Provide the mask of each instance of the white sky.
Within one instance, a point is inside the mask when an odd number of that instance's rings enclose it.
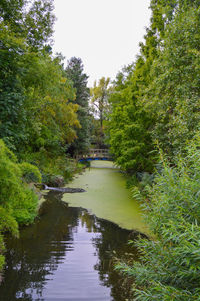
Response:
[[[103,76],[114,79],[118,71],[124,66],[134,61],[136,56],[139,52],[139,42],[143,40],[145,29],[149,24],[150,16],[150,11],[148,8],[150,4],[150,0],[54,0],[55,12],[57,19],[55,26],[54,41],[54,52],[61,52],[65,57],[65,63],[73,56],[80,57],[84,65],[85,71],[89,77],[89,85],[92,86],[94,81],[99,79]]]

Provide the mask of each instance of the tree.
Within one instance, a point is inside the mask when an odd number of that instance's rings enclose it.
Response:
[[[26,91],[26,100],[24,103],[24,107],[26,110],[27,118],[26,127],[28,138],[23,147],[32,149],[32,152],[38,152],[41,148],[45,149],[48,153],[54,153],[54,157],[62,152],[66,148],[66,144],[70,144],[75,139],[76,135],[75,129],[79,126],[76,113],[78,105],[68,101],[75,98],[75,92],[70,81],[65,76],[60,57],[51,58],[48,53],[39,55],[31,54],[27,55],[27,56],[25,63],[27,67],[26,73],[23,79],[24,86]]]
[[[160,146],[167,154],[173,162],[174,155],[184,151],[186,142],[192,139],[199,128],[200,121],[199,102],[200,95],[199,82],[199,75],[200,55],[199,57],[200,23],[199,12],[194,8],[187,7],[187,10],[184,9],[176,14],[172,23],[168,24],[165,32],[165,36],[163,46],[163,50],[159,52],[159,57],[155,60],[151,72],[152,81],[149,86],[143,99],[143,103],[148,111],[153,113],[155,117],[155,123],[152,129],[153,138],[159,142]]]
[[[141,122],[144,128],[143,132],[138,129],[138,139],[149,131],[151,141],[157,140],[169,160],[161,158],[163,164],[155,177],[153,187],[145,187],[146,196],[142,199],[145,210],[146,219],[154,236],[152,239],[141,239],[135,244],[142,256],[140,262],[135,262],[131,265],[124,262],[118,266],[121,271],[133,280],[134,291],[136,300],[188,300],[199,300],[199,241],[200,231],[199,224],[200,220],[199,199],[199,179],[200,143],[199,134],[200,116],[199,103],[200,93],[199,86],[200,46],[200,34],[199,1],[152,1],[154,13],[159,11],[159,20],[163,19],[163,29],[155,33],[158,38],[156,53],[148,68],[147,64],[149,60],[142,48],[141,64],[139,70],[136,65],[127,88],[132,86],[132,95],[128,98],[134,100],[136,109],[131,113],[132,123],[123,112],[128,112],[128,101],[121,110],[118,128],[111,118],[111,130],[114,123],[111,139],[115,138],[114,133],[120,133],[122,138],[119,144],[115,146],[116,138],[111,144],[115,151],[118,161],[123,155],[123,141],[132,141],[126,136],[128,131],[125,122],[129,125],[138,125],[141,109],[151,120],[148,127],[145,127],[145,122]],[[113,96],[113,103],[120,100],[120,96],[126,88],[126,79],[118,83],[119,88]],[[141,201],[141,193],[135,188],[138,193],[134,193]],[[133,79],[137,79],[137,85],[133,85]],[[117,104],[112,112],[117,113]],[[146,68],[147,76],[143,75]],[[123,97],[127,96],[127,91]],[[136,132],[133,137],[137,137]]]
[[[113,86],[113,92],[110,98],[112,109],[109,129],[111,149],[118,164],[123,168],[130,171],[146,169],[152,170],[156,159],[152,152],[156,155],[154,144],[158,142],[161,148],[167,152],[172,161],[175,154],[184,151],[184,147],[186,142],[194,137],[195,132],[199,127],[200,118],[198,106],[199,98],[199,86],[198,82],[199,76],[199,40],[200,34],[199,30],[200,26],[199,22],[198,1],[185,1],[171,0],[167,1],[159,0],[152,0],[151,3],[152,14],[150,27],[147,30],[144,43],[140,43],[140,54],[137,58],[135,64],[132,64],[132,70],[127,79],[121,72]]]
[[[38,51],[42,49],[48,41],[52,33],[52,28],[54,20],[54,16],[52,13],[52,1],[48,0],[35,1],[31,1],[31,5],[28,9],[26,0],[8,1],[1,0],[0,11],[1,15],[0,20],[0,66],[1,70],[0,79],[0,104],[1,108],[0,113],[0,135],[12,150],[20,149],[19,145],[24,145],[24,141],[28,141],[26,125],[28,113],[25,108],[25,102],[27,102],[27,92],[24,86],[24,80],[29,69],[29,67],[26,63],[30,55],[34,58],[33,50]]]
[[[138,87],[143,84],[144,79],[142,75],[144,63],[142,59],[140,58],[135,66],[129,67],[124,69],[124,76],[122,71],[117,77],[117,80],[114,82],[112,92],[110,95],[109,101],[112,107],[112,111],[108,125],[110,149],[116,162],[122,169],[131,174],[132,174],[138,171],[152,171],[154,162],[154,154],[152,153],[153,147],[150,130],[152,122],[152,118],[151,114],[147,113],[144,108],[139,102],[137,94],[140,92]]]
[[[10,1],[5,0],[1,0],[0,5],[0,21],[1,23],[4,22],[4,24],[9,25],[12,31],[15,31],[15,33],[22,33],[23,29],[23,23],[24,9],[26,5],[27,1],[28,0],[8,0]]]
[[[90,145],[90,125],[89,104],[88,106],[89,100],[89,89],[87,85],[88,76],[84,72],[84,67],[81,58],[72,57],[68,62],[67,68],[65,69],[66,77],[72,81],[76,96],[75,99],[71,99],[70,101],[78,105],[77,116],[81,127],[78,129],[76,131],[77,138],[70,146],[68,150],[72,155],[79,152],[86,152]]]
[[[1,68],[0,77],[0,138],[4,138],[4,139],[12,149],[15,149],[14,145],[18,143],[25,134],[24,123],[26,118],[23,106],[23,104],[25,97],[24,92],[24,88],[21,79],[23,72],[24,74],[23,65],[23,56],[26,51],[26,46],[24,38],[18,38],[8,25],[1,21],[0,26],[0,70]]]
[[[144,171],[152,172],[156,161],[156,153],[154,153],[154,143],[151,134],[151,130],[155,119],[151,111],[147,110],[142,102],[145,92],[151,81],[151,69],[154,61],[158,54],[160,40],[157,36],[156,24],[154,24],[154,29],[152,25],[147,31],[145,38],[145,42],[140,44],[141,52],[138,56],[136,62],[124,68],[118,75],[115,82],[114,81],[112,92],[109,100],[112,107],[109,124],[109,141],[111,150],[118,165],[127,172],[132,173]]]
[[[10,27],[17,37],[23,37],[32,49],[32,50],[36,51],[43,48],[49,42],[53,32],[53,26],[55,19],[53,12],[53,0],[30,0],[32,1],[24,0],[13,0],[5,1],[7,0],[2,0],[0,4],[0,21],[3,21],[5,25]]]
[[[31,48],[35,51],[44,47],[49,42],[51,37],[53,33],[53,26],[55,19],[53,12],[54,7],[53,6],[53,0],[34,0],[29,10],[26,14],[24,19],[25,31],[26,39]]]
[[[100,126],[102,129],[103,125],[103,120],[105,120],[108,115],[109,109],[109,105],[108,100],[109,90],[108,86],[110,83],[110,78],[108,78],[102,77],[99,81],[98,86],[95,80],[94,87],[90,89],[91,99],[91,103],[93,110],[94,114],[99,118],[100,122]]]
[[[99,127],[99,141],[100,147],[103,143],[104,135],[104,121],[109,118],[108,117],[110,112],[110,106],[108,100],[109,95],[110,91],[109,86],[110,82],[110,78],[108,78],[102,77],[99,81],[98,86],[95,80],[94,85],[94,87],[90,89],[91,100],[90,101],[93,114],[95,119],[98,119],[100,124]]]

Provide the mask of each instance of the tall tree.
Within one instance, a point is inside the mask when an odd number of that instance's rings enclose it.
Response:
[[[198,131],[200,122],[199,103],[200,94],[199,83],[200,72],[198,67],[200,63],[199,51],[200,29],[200,22],[199,13],[196,7],[188,7],[178,11],[173,20],[166,28],[163,48],[159,56],[155,61],[151,71],[152,81],[147,90],[143,102],[147,110],[152,112],[156,118],[152,131],[154,139],[156,139],[165,152],[167,152],[171,160],[173,160],[174,155],[184,151],[186,141],[191,140],[194,136],[196,131]]]
[[[53,12],[53,0],[8,0],[2,0],[0,3],[0,22],[3,21],[6,26],[9,26],[11,30],[15,32],[15,35],[22,38],[23,37],[32,49],[35,51],[42,48],[49,43],[53,32],[53,25],[55,20],[55,16]]]
[[[96,127],[96,132],[98,136],[98,143],[100,147],[104,144],[104,137],[105,133],[104,128],[104,121],[107,120],[110,112],[110,105],[108,100],[110,91],[109,85],[110,83],[110,78],[108,78],[102,77],[97,84],[95,80],[94,85],[90,90],[91,100],[90,99],[91,109],[92,111],[95,119],[99,121],[99,125],[98,127],[95,121]]]
[[[69,152],[73,155],[79,152],[86,152],[90,145],[90,127],[89,104],[89,89],[87,86],[88,76],[84,72],[84,66],[80,58],[72,57],[68,62],[67,68],[65,69],[66,77],[72,81],[76,96],[74,100],[71,99],[72,102],[78,105],[78,109],[77,113],[78,119],[80,123],[80,128],[76,130],[77,139],[70,145]]]
[[[157,26],[155,21],[147,31],[145,38],[145,42],[140,44],[140,55],[138,55],[136,62],[125,68],[123,71],[119,73],[113,85],[113,91],[110,97],[110,102],[112,106],[112,110],[109,125],[109,130],[111,150],[117,163],[121,168],[130,173],[153,170],[155,159],[155,154],[152,152],[154,148],[153,141],[151,135],[151,129],[154,122],[154,116],[147,110],[142,102],[145,92],[151,81],[151,70],[153,62],[158,55],[159,46],[161,41],[158,32],[158,27],[160,27],[160,21]]]
[[[28,139],[24,144],[25,148],[31,147],[33,152],[39,151],[41,147],[50,153],[59,154],[67,143],[71,143],[74,139],[76,135],[75,128],[79,125],[76,113],[78,106],[70,102],[69,99],[73,99],[75,97],[75,93],[71,83],[64,75],[63,67],[59,57],[53,59],[47,54],[36,55],[32,54],[27,55],[26,64],[27,68],[26,73],[23,79],[24,86],[26,90],[26,100],[24,104],[27,116],[26,128],[28,135]]]
[[[199,25],[194,16],[195,23],[194,26],[188,21],[184,24],[178,23],[176,28],[173,22],[177,22],[176,17],[181,11],[186,12],[190,6],[198,7],[198,1],[165,0],[152,0],[150,5],[152,13],[150,25],[146,33],[144,43],[140,43],[140,54],[135,63],[131,67],[132,71],[127,78],[123,76],[123,72],[119,74],[117,79],[113,87],[115,92],[111,94],[112,111],[110,122],[110,140],[111,148],[119,165],[126,170],[132,171],[134,170],[152,169],[155,162],[153,152],[156,140],[172,157],[176,149],[178,152],[187,139],[191,139],[193,135],[191,128],[198,128],[198,110],[196,106],[198,101],[197,76],[198,71],[195,65],[198,66],[198,40],[199,32],[197,29]],[[186,29],[181,31],[181,26]],[[183,23],[184,17],[181,18]],[[182,75],[180,70],[183,70]],[[188,107],[187,111],[184,108]]]
[[[16,37],[15,32],[12,31],[10,27],[3,22],[0,22],[0,70],[1,68],[0,77],[0,138],[4,138],[8,145],[13,148],[15,143],[17,144],[18,142],[24,134],[24,126],[23,126],[25,119],[23,104],[25,96],[23,85],[21,79],[22,75],[24,72],[23,65],[23,61],[24,57],[23,55],[26,51],[26,47],[25,40],[21,38]]]
[[[109,136],[110,148],[116,162],[121,168],[127,172],[132,174],[137,171],[152,171],[154,161],[154,157],[152,153],[153,147],[151,136],[149,129],[151,128],[152,120],[151,114],[145,111],[144,106],[139,103],[138,99],[142,91],[138,88],[142,85],[143,86],[146,80],[143,74],[144,61],[140,58],[139,58],[136,65],[131,67],[125,68],[123,72],[118,73],[117,79],[113,84],[113,89],[109,100],[112,106],[112,112],[110,117],[108,131],[109,129]]]
[[[14,33],[19,33],[23,31],[24,19],[24,9],[26,5],[27,1],[28,0],[8,0],[10,1],[5,0],[1,0],[0,5],[0,21],[1,23],[4,22],[4,24],[9,25],[12,30],[16,32]]]
[[[26,14],[24,19],[26,40],[30,46],[34,51],[42,48],[46,45],[51,41],[50,39],[53,33],[53,26],[55,19],[53,12],[54,7],[53,6],[53,0],[34,0],[29,10]]]
[[[103,120],[105,120],[108,115],[109,109],[108,97],[109,93],[109,89],[108,87],[110,83],[110,78],[108,78],[102,77],[99,81],[98,86],[95,80],[94,85],[94,87],[90,89],[91,99],[91,103],[93,110],[94,114],[99,118],[100,122],[100,126],[102,129],[103,125]]]
[[[42,49],[48,41],[52,33],[53,29],[54,16],[52,12],[52,0],[30,1],[27,7],[27,0],[6,1],[2,0],[0,4],[0,11],[1,15],[0,20],[0,65],[1,69],[0,80],[0,104],[1,108],[0,113],[0,137],[4,139],[13,150],[18,144],[18,149],[20,144],[24,145],[24,141],[27,141],[27,130],[25,126],[28,114],[25,108],[25,104],[27,100],[27,90],[31,88],[23,85],[26,81],[26,75],[29,71],[31,64],[26,64],[31,56],[34,62],[36,58],[32,52],[33,50],[38,52]]]
[[[1,69],[0,78],[0,135],[10,148],[22,154],[28,150],[31,152],[37,152],[42,148],[48,153],[52,152],[56,155],[62,151],[64,145],[73,141],[75,137],[75,128],[79,126],[76,113],[78,105],[74,103],[69,103],[69,99],[74,99],[74,90],[71,83],[66,78],[60,57],[53,58],[49,52],[43,50],[53,31],[52,27],[54,19],[52,12],[52,0],[31,1],[29,8],[28,8],[25,1],[16,1],[13,8],[17,14],[13,15],[11,11],[11,5],[14,1],[2,2],[0,6],[2,12],[2,16],[0,24],[0,65]],[[20,23],[21,31],[16,25]]]
[[[151,4],[155,14],[156,10],[163,21],[162,39],[159,31],[154,32],[158,40],[157,54],[154,58],[150,67],[147,71],[146,86],[140,94],[135,92],[139,91],[134,86],[132,91],[137,97],[137,107],[134,113],[138,115],[138,107],[143,109],[146,114],[153,117],[149,127],[145,129],[145,134],[149,129],[150,139],[157,140],[170,161],[168,165],[166,158],[162,168],[162,172],[157,174],[154,185],[148,196],[148,202],[144,199],[146,203],[147,219],[151,229],[155,235],[157,241],[141,239],[137,244],[143,257],[140,263],[133,263],[133,267],[122,263],[121,268],[128,276],[132,275],[137,300],[176,300],[199,300],[199,256],[194,256],[198,254],[199,226],[199,202],[198,198],[199,184],[199,155],[200,97],[199,81],[200,77],[200,20],[199,1],[180,0],[166,1],[152,0]],[[124,130],[126,117],[122,122],[122,133],[128,133]],[[120,82],[119,91],[122,92],[123,86]],[[197,137],[196,142],[192,141],[195,134]],[[132,80],[127,85],[131,88]],[[132,127],[136,124],[133,118]],[[134,194],[140,198],[142,194]],[[142,138],[142,132],[138,135]],[[143,65],[148,61],[146,58]],[[116,126],[113,127],[116,132]],[[187,144],[191,146],[186,148]]]

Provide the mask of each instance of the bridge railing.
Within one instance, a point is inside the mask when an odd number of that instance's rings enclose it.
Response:
[[[82,153],[82,154],[80,153],[75,156],[76,160],[91,158],[104,158],[111,159],[111,156],[108,149],[90,149],[88,153]]]

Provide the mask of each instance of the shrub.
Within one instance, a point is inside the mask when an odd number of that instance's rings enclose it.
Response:
[[[59,154],[50,153],[46,151],[47,150],[40,148],[42,149],[38,152],[32,153],[25,153],[21,159],[28,162],[32,165],[37,166],[41,173],[42,177],[42,179],[41,179],[43,183],[51,183],[53,178],[56,176],[63,176],[66,182],[71,179],[76,167],[74,163],[66,157],[66,153],[61,151],[61,153]],[[31,172],[29,176],[33,176]],[[34,178],[36,174],[34,171]]]
[[[149,194],[150,201],[145,203],[146,217],[155,240],[140,239],[136,244],[141,254],[141,262],[135,263],[131,266],[125,263],[118,264],[117,268],[134,279],[135,284],[134,288],[136,295],[135,300],[182,300],[200,300],[200,224],[200,138],[197,138],[195,142],[187,150],[187,157],[183,159],[179,157],[176,162],[176,167],[172,168],[166,163],[163,163],[163,172],[157,175],[150,196]]]
[[[7,209],[11,216],[15,218],[17,222],[29,224],[28,223],[33,221],[33,219],[36,215],[37,202],[38,200],[36,195],[27,186],[22,180],[23,175],[27,177],[33,174],[36,179],[40,180],[41,176],[37,168],[27,163],[20,164],[16,163],[16,159],[13,155],[7,148],[1,140],[0,149],[0,189],[1,193],[0,198],[0,204],[3,208]]]
[[[23,180],[24,178],[28,182],[32,178],[36,179],[39,181],[41,180],[41,176],[37,168],[27,163],[18,164],[16,158],[12,152],[7,148],[2,140],[0,140],[0,208],[0,271],[4,263],[4,259],[3,254],[4,249],[3,238],[2,234],[6,231],[11,232],[14,236],[18,235],[18,224],[27,224],[32,223],[37,213],[37,206],[38,200],[37,196],[33,191],[29,189],[27,185]]]
[[[22,176],[25,182],[28,183],[32,182],[41,183],[41,178],[42,180],[41,174],[38,168],[35,166],[26,162],[24,162],[19,165],[22,172]]]

